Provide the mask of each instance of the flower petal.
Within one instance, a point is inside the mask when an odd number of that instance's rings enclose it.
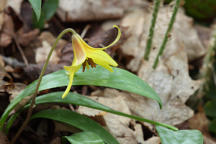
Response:
[[[84,46],[90,48],[88,49],[93,49],[102,50],[106,49],[112,46],[118,42],[121,36],[121,32],[118,26],[116,25],[114,25],[112,26],[118,30],[118,33],[116,39],[110,44],[109,45],[102,48],[94,48],[88,45],[85,41],[81,39],[81,41]]]
[[[97,64],[103,67],[111,72],[113,72],[113,71],[112,67],[107,64],[100,61],[98,62],[97,63]],[[96,63],[96,62],[95,61],[95,63]]]
[[[63,95],[62,94],[62,98],[65,98],[68,94],[72,86],[74,76],[75,72],[77,72],[79,69],[81,65],[77,66],[64,66],[64,68],[69,74],[69,82],[65,91]]]
[[[113,66],[117,66],[118,64],[111,58],[113,57],[111,57],[105,52],[101,50],[96,50],[89,49],[85,52],[87,53],[87,57],[92,59],[94,62],[95,63],[102,66],[110,71],[112,71],[112,69],[109,65]]]
[[[72,38],[72,45],[74,53],[74,57],[72,65],[75,66],[82,64],[85,60],[86,58],[85,48],[82,41],[83,41],[81,37],[77,34],[74,34]]]

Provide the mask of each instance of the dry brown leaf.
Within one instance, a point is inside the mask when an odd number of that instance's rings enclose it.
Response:
[[[20,14],[21,9],[21,5],[23,1],[24,0],[7,0],[7,6],[9,6],[13,8],[17,14]]]
[[[55,41],[57,39],[49,32],[43,32],[39,37],[39,39],[42,43],[42,47],[40,47],[36,49],[36,53],[35,58],[37,63],[41,63],[46,61],[47,56],[51,48],[51,47]],[[65,40],[60,40],[57,45],[56,49],[54,50],[50,60],[51,63],[56,64],[58,63],[60,58],[59,59],[60,52],[67,43]]]
[[[56,37],[53,36],[52,33],[48,32],[42,32],[40,36],[39,35],[39,39],[42,41],[45,40],[51,45],[53,45],[56,40]],[[64,40],[62,38],[58,43],[56,47],[56,48],[59,52],[65,45],[66,44],[68,43]]]
[[[0,131],[0,144],[9,144],[9,141],[7,137],[4,133]]]
[[[162,100],[164,107],[160,110],[156,108],[151,100],[143,100],[147,103],[144,104],[149,106],[145,108],[147,114],[148,113],[151,114],[151,109],[155,110],[156,114],[158,111],[158,118],[155,119],[164,122],[171,124],[179,124],[193,116],[192,110],[186,106],[184,104],[193,93],[198,89],[200,85],[200,81],[195,81],[191,79],[188,73],[188,66],[186,54],[183,50],[179,50],[176,54],[170,57],[163,61],[161,60],[160,64],[156,70],[151,69],[153,63],[149,62],[143,62],[140,69],[138,73],[139,77],[144,80],[152,86],[156,91],[159,95]],[[178,45],[174,45],[172,46],[177,48]],[[153,114],[152,117],[156,118]],[[149,109],[149,112],[146,110]]]
[[[42,43],[42,47],[37,48],[35,53],[35,57],[36,63],[41,63],[45,62],[49,53],[51,49],[51,45],[46,41],[43,41]],[[56,51],[53,51],[53,52],[50,59],[50,63],[55,64],[57,64],[59,60],[58,55],[57,57]]]
[[[4,65],[5,67],[4,62],[1,56],[0,57],[0,92],[5,92],[6,90],[5,91],[5,86],[9,84],[3,80],[6,75],[7,77],[7,74],[4,67]]]
[[[137,70],[139,67],[141,59],[143,59],[144,53],[144,46],[141,37],[144,34],[142,34],[147,21],[144,19],[148,16],[146,12],[142,12],[145,10],[138,9],[135,10],[129,13],[122,19],[121,26],[127,28],[127,29],[125,32],[128,38],[123,44],[121,47],[122,52],[126,55],[133,56],[133,58],[127,66],[127,68],[128,68],[133,71],[137,71]],[[149,19],[148,17],[147,19]],[[149,16],[150,18],[150,15]]]
[[[126,55],[129,55],[134,57],[127,66],[130,70],[135,71],[139,69],[142,59],[143,60],[146,43],[148,36],[149,28],[151,21],[151,15],[152,11],[145,10],[141,9],[135,9],[127,14],[122,20],[121,26],[129,29],[124,32],[130,37],[124,42],[121,48],[122,52]],[[186,16],[181,9],[177,15],[176,21],[175,23],[165,50],[162,59],[166,59],[173,55],[176,51],[175,43],[179,43],[186,53],[189,60],[193,60],[204,55],[205,53],[205,49],[202,44],[200,40],[194,27],[193,26],[192,19]],[[157,52],[158,51],[163,39],[166,30],[173,10],[169,7],[162,7],[159,12],[157,21],[154,32],[154,38],[152,44],[152,50],[150,56],[150,61],[155,59]]]
[[[111,0],[107,1],[101,0],[94,1],[96,0],[78,0],[80,1],[74,0],[63,0],[59,1],[59,8],[57,12],[62,21],[80,21],[99,20],[104,19],[119,18],[123,16],[125,10],[129,7],[133,5],[133,1],[131,0]]]
[[[0,67],[4,67],[5,65],[4,61],[3,60],[2,56],[0,56]],[[2,70],[1,68],[0,73]]]
[[[27,46],[34,40],[35,40],[38,35],[40,31],[37,29],[32,30],[28,32],[24,32],[24,28],[21,28],[17,33],[16,35],[18,43],[22,45],[23,46]]]
[[[7,1],[8,0],[1,0],[0,6],[0,10],[1,12],[5,9]]]
[[[161,122],[162,122],[174,125],[179,124],[193,116],[193,112],[191,109],[184,105],[181,100],[177,98],[175,99],[169,99],[160,111],[158,103],[150,99],[137,95],[124,92],[118,92],[117,90],[111,89],[105,89],[104,94],[105,97],[113,97],[119,96],[123,97],[129,108],[132,113],[133,114],[146,118]],[[149,126],[150,130],[151,129],[153,128]]]
[[[4,20],[3,24],[2,31],[0,34],[0,47],[6,47],[12,42],[12,38],[11,34],[15,33],[14,32],[14,24],[12,19],[9,15],[5,14],[3,16]]]
[[[25,89],[24,88],[27,86],[25,84],[21,83],[13,83],[9,89],[7,91],[10,95],[11,93],[10,97],[10,101],[15,98],[18,94],[20,94],[21,91]]]
[[[216,144],[216,139],[212,137],[209,133],[208,129],[209,123],[209,121],[206,116],[204,112],[205,111],[200,111],[202,112],[199,112],[192,117],[192,118],[188,120],[189,128],[192,129],[196,129],[200,130],[203,135],[204,139],[204,144]]]
[[[197,31],[199,37],[202,43],[205,47],[206,49],[208,47],[210,38],[211,38],[211,34],[212,30],[211,28],[200,25],[195,25],[195,27]]]
[[[3,11],[6,7],[7,0],[1,0],[0,7],[0,31],[2,28],[2,26],[4,22],[4,15]]]
[[[144,144],[144,136],[142,126],[141,124],[135,124],[134,128],[135,130],[134,129],[135,133],[135,136],[138,143],[143,144]]]
[[[142,144],[160,144],[160,138],[158,137],[153,137],[149,139]]]
[[[156,70],[152,70],[152,66],[163,37],[168,25],[169,19],[172,13],[172,9],[169,7],[162,7],[160,10],[155,30],[155,34],[153,42],[153,48],[151,52],[149,61],[144,61],[143,59],[149,27],[151,20],[151,12],[145,11],[142,9],[133,10],[123,19],[120,25],[128,29],[125,32],[129,37],[121,47],[122,51],[126,56],[130,55],[134,57],[127,66],[130,70],[138,72],[138,76],[154,88],[161,98],[163,105],[163,107],[160,111],[158,103],[148,98],[127,93],[120,93],[117,95],[124,95],[125,102],[127,103],[132,113],[150,119],[174,125],[179,124],[193,116],[193,111],[184,104],[188,99],[200,86],[200,82],[192,80],[189,75],[188,68],[188,59],[192,60],[201,56],[205,53],[205,49],[200,41],[196,32],[192,24],[192,20],[184,15],[181,9],[177,15],[177,19],[176,21],[163,56],[160,58],[159,65]],[[104,95],[116,95],[116,92],[106,94],[106,90]],[[187,35],[188,37],[182,36]]]
[[[189,127],[192,129],[196,129],[200,130],[203,134],[207,134],[208,133],[208,129],[209,121],[206,116],[204,112],[203,110],[203,112],[199,112],[196,114],[190,119],[189,119],[188,123],[189,121]]]
[[[204,135],[204,144],[216,144],[216,139],[211,138]]]
[[[12,37],[7,34],[3,33],[0,33],[0,47],[7,47],[12,41]]]
[[[0,29],[1,31],[4,21],[4,13],[0,13]]]

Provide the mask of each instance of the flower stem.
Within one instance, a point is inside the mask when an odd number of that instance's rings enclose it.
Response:
[[[163,53],[164,50],[167,42],[168,40],[169,35],[172,29],[173,25],[175,21],[176,15],[179,7],[180,1],[181,0],[176,0],[176,1],[172,15],[167,29],[166,33],[165,33],[163,41],[158,53],[156,58],[154,62],[153,68],[155,69],[156,68],[158,64],[159,58]]]
[[[155,26],[158,13],[160,5],[160,0],[155,0],[154,3],[154,9],[152,15],[151,25],[149,29],[148,39],[147,42],[145,52],[144,59],[147,60],[148,60],[152,44],[152,40],[154,35],[154,30]]]
[[[14,144],[16,141],[18,137],[19,137],[23,130],[25,128],[29,121],[32,114],[35,103],[36,96],[37,96],[40,84],[43,76],[45,72],[48,65],[48,63],[53,52],[56,47],[58,42],[62,37],[65,34],[69,32],[71,32],[73,34],[76,32],[73,29],[69,28],[67,29],[66,29],[59,34],[49,53],[47,57],[46,61],[42,69],[41,73],[39,77],[38,82],[36,86],[35,93],[32,95],[32,99],[30,107],[29,107],[27,115],[25,120],[22,125],[19,129],[16,134],[13,138],[11,142],[11,144]]]

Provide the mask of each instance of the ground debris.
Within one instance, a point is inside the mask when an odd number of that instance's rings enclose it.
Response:
[[[79,113],[87,115],[87,116],[100,115],[102,116],[105,122],[106,126],[110,133],[114,135],[121,144],[137,144],[137,142],[141,142],[144,141],[143,138],[142,130],[140,128],[140,124],[136,125],[134,130],[130,128],[129,129],[130,122],[131,124],[131,119],[120,116],[115,115],[108,113],[101,112],[97,110],[93,110],[89,108],[84,107],[80,106],[78,110]],[[98,97],[92,97],[94,96],[90,97],[90,98],[100,103],[108,106],[111,107],[116,110],[130,114],[130,111],[126,103],[122,97],[120,96],[114,98]],[[139,135],[135,135],[138,133],[139,131]]]
[[[2,132],[0,132],[0,144],[9,144],[9,142],[7,136]]]
[[[133,5],[133,1],[131,0],[111,0],[107,1],[101,0],[93,1],[95,0],[80,0],[78,1],[74,0],[61,0],[60,2],[59,0],[59,5],[58,14],[62,21],[81,21],[100,20],[109,19],[118,18],[122,17],[125,11],[128,7]]]
[[[121,20],[121,26],[127,28],[124,34],[129,37],[124,43],[121,47],[122,52],[127,56],[133,56],[133,59],[127,64],[127,68],[131,70],[136,72],[139,68],[143,59],[146,46],[151,19],[151,10],[145,9],[136,9],[131,11]],[[188,60],[193,60],[202,56],[205,54],[205,49],[200,40],[194,27],[193,26],[192,19],[188,17],[184,14],[183,10],[180,10],[177,16],[172,32],[170,33],[170,37],[165,50],[162,59],[166,59],[171,56],[176,52],[176,47],[172,47],[177,43],[181,44],[178,47],[182,47],[187,54]],[[159,12],[157,22],[155,28],[154,36],[152,46],[152,50],[150,56],[150,61],[155,59],[157,53],[161,44],[171,16],[172,12],[171,7],[162,7]]]

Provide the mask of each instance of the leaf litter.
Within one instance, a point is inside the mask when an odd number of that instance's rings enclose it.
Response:
[[[133,114],[157,121],[173,125],[178,125],[185,122],[194,123],[194,119],[198,119],[202,121],[201,117],[185,104],[191,96],[199,89],[202,81],[192,79],[189,74],[190,67],[189,62],[202,58],[205,55],[208,38],[200,39],[200,32],[196,27],[192,19],[185,15],[183,8],[179,12],[174,27],[170,35],[165,52],[161,58],[157,69],[153,71],[152,66],[168,24],[172,11],[169,5],[161,7],[159,13],[156,25],[151,54],[148,62],[143,59],[151,19],[152,9],[152,4],[143,1],[141,6],[136,6],[141,2],[137,0],[133,1],[129,0],[116,2],[115,0],[103,3],[102,0],[97,2],[89,0],[87,1],[93,5],[88,5],[81,1],[77,2],[80,7],[84,8],[82,12],[76,7],[70,7],[72,2],[67,0],[61,0],[59,6],[57,13],[60,27],[64,27],[64,23],[71,23],[70,27],[74,26],[82,32],[84,26],[78,26],[72,22],[98,21],[102,19],[106,20],[92,25],[87,32],[85,40],[91,45],[99,47],[101,43],[105,45],[104,40],[113,38],[115,32],[103,33],[114,24],[119,24],[123,33],[120,43],[112,48],[108,53],[117,58],[120,66],[131,71],[147,82],[159,95],[163,103],[163,107],[161,110],[155,101],[129,93],[118,91],[118,90],[90,87],[85,88],[86,94],[91,98],[99,102],[112,108],[129,114]],[[48,23],[48,29],[40,33],[38,30],[29,27],[28,22],[22,19],[22,23],[20,28],[16,30],[16,26],[17,21],[8,13],[0,12],[0,53],[3,57],[0,61],[7,64],[2,67],[12,66],[12,70],[1,71],[0,84],[0,92],[10,96],[11,98],[21,91],[25,86],[26,82],[25,78],[29,79],[27,83],[36,79],[39,74],[46,56],[55,39],[57,31],[52,31],[52,26],[53,18]],[[154,127],[145,123],[139,123],[130,119],[95,110],[80,106],[73,109],[82,114],[86,115],[100,123],[123,144],[135,144],[139,143],[146,144],[159,144],[160,140],[155,131]],[[61,69],[65,63],[70,64],[73,58],[73,52],[71,46],[71,40],[66,37],[59,43],[47,72],[48,73]],[[21,0],[15,2],[8,0],[7,5],[11,6],[17,16],[14,17],[21,17],[22,6],[26,3]],[[21,45],[25,55],[30,63],[26,67],[21,57],[20,52],[16,49],[17,45],[14,41],[14,36],[4,32],[9,30],[14,35],[20,45]],[[15,81],[20,82],[13,82],[14,88],[6,91],[1,88],[8,84],[8,78],[5,82],[5,78],[9,75]],[[206,144],[215,143],[207,132],[204,137],[205,137]],[[47,140],[59,143],[59,137],[53,136]],[[75,86],[74,90],[79,92],[85,89]],[[190,124],[190,128],[198,129],[197,124]],[[0,3],[1,10],[5,8],[6,4]],[[59,128],[54,132],[60,134],[62,130]],[[22,65],[12,63],[17,60]],[[145,137],[151,132],[151,136],[146,139]],[[145,131],[143,127],[147,127],[149,131]],[[22,72],[28,77],[23,78]],[[29,125],[27,131],[32,128]],[[129,10],[129,6],[134,7]],[[10,62],[7,58],[12,58]],[[206,123],[203,127],[206,129]],[[63,131],[67,131],[66,127]]]

